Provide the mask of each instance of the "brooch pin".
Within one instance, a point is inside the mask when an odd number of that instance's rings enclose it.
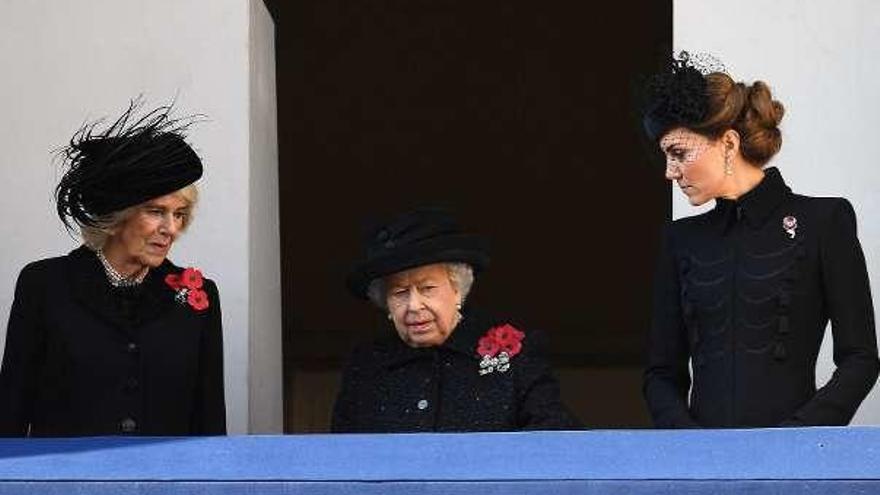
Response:
[[[493,357],[488,355],[484,355],[480,363],[479,373],[481,376],[497,371],[502,373],[507,371],[510,366],[510,356],[505,352],[500,352],[497,356]]]
[[[478,355],[482,357],[479,366],[479,374],[482,376],[496,371],[502,373],[509,370],[511,359],[522,350],[522,340],[525,334],[509,324],[505,324],[500,326],[491,328],[484,336],[479,339],[476,351]]]
[[[793,216],[785,216],[782,221],[784,230],[792,240],[796,234],[797,223],[797,219]]]

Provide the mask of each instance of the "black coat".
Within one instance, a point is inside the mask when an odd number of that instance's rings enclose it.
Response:
[[[9,321],[0,379],[0,436],[82,436],[123,434],[162,435],[222,434],[226,432],[220,304],[215,284],[206,278],[204,289],[208,295],[210,307],[200,312],[175,300],[175,293],[164,281],[166,275],[182,271],[168,261],[150,271],[139,288],[116,289],[109,284],[102,265],[93,252],[82,247],[63,257],[37,261],[26,266],[19,275]]]
[[[537,351],[536,333],[526,333],[521,352],[512,358],[509,370],[479,375],[480,359],[476,352],[478,339],[499,322],[473,311],[468,311],[458,326],[441,346],[428,348],[410,348],[396,334],[356,349],[345,372],[334,409],[332,427],[333,432],[423,432],[502,431],[529,429],[561,429],[577,427],[577,423],[561,403],[558,383],[548,364]]]
[[[851,205],[842,198],[814,198],[793,194],[775,168],[769,168],[762,183],[736,201],[719,199],[714,209],[704,214],[679,220],[668,229],[656,279],[655,300],[644,391],[653,420],[658,427],[759,427],[783,425],[846,425],[877,379],[878,361],[873,310],[865,261],[856,233],[856,219]],[[815,364],[825,328],[831,320],[836,369],[830,381],[817,392],[815,385]],[[692,359],[693,387],[689,403],[687,395],[691,381],[687,360]]]

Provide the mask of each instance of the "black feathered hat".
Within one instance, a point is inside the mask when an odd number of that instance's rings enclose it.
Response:
[[[448,212],[441,209],[418,209],[400,215],[385,223],[375,225],[367,229],[364,238],[364,255],[352,268],[347,279],[347,286],[352,293],[361,298],[366,298],[369,285],[374,279],[419,266],[443,262],[465,262],[478,272],[489,264],[488,243],[484,238],[462,232],[457,222]]]
[[[669,131],[678,127],[693,129],[703,123],[708,114],[708,99],[706,74],[713,72],[723,72],[724,68],[717,59],[705,54],[694,56],[682,50],[677,57],[672,57],[667,69],[650,77],[644,86],[642,97],[642,122],[645,132],[652,141],[656,141]]]
[[[200,158],[184,140],[184,132],[192,121],[170,118],[171,106],[163,106],[148,112],[139,118],[133,117],[141,102],[133,101],[123,115],[101,132],[96,131],[97,123],[87,124],[75,133],[69,144],[61,151],[66,170],[55,191],[58,214],[65,226],[72,228],[71,221],[81,226],[95,226],[100,217],[178,190],[201,178],[203,170]]]

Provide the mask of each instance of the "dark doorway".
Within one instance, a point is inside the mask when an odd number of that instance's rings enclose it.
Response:
[[[650,287],[660,228],[670,214],[669,189],[660,170],[649,165],[632,112],[631,86],[635,77],[656,67],[658,49],[671,46],[672,1],[629,0],[596,4],[579,1],[455,0],[266,0],[276,20],[284,325],[286,432],[326,431],[340,370],[354,345],[387,330],[382,313],[346,293],[343,281],[350,263],[357,256],[361,221],[419,205],[440,204],[453,208],[468,229],[491,238],[494,264],[477,280],[471,300],[528,328],[542,328],[550,337],[550,355],[562,382],[564,399],[588,427],[642,427],[649,423],[640,393],[640,371],[650,308]]]

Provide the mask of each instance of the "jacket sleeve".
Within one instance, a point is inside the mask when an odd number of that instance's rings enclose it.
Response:
[[[226,418],[224,376],[222,316],[219,295],[216,285],[211,280],[206,280],[205,289],[208,295],[209,306],[207,318],[208,322],[201,337],[199,363],[199,371],[196,406],[194,411],[192,433],[198,435],[225,435],[227,431],[226,426]]]
[[[5,347],[0,375],[0,436],[12,437],[19,436],[27,436],[32,417],[40,370],[45,354],[45,334],[41,318],[41,305],[40,274],[27,266],[21,273],[16,284],[14,299],[10,313],[7,330]]]
[[[361,431],[358,420],[358,389],[366,385],[363,381],[362,358],[360,357],[365,350],[359,346],[353,353],[346,367],[343,372],[340,384],[340,388],[337,394],[331,418],[331,433],[353,433]]]
[[[572,414],[562,402],[559,383],[543,353],[543,334],[539,332],[528,332],[523,345],[529,349],[522,354],[522,362],[518,365],[515,356],[512,361],[512,366],[522,366],[517,375],[521,383],[517,384],[519,405],[517,413],[518,428],[525,430],[543,430],[576,429],[580,428],[581,424]]]
[[[643,379],[643,393],[654,424],[659,428],[690,428],[699,426],[691,417],[688,410],[687,399],[691,381],[688,366],[690,356],[687,340],[687,331],[683,321],[680,295],[681,287],[674,254],[673,229],[670,225],[666,230],[654,282],[654,297],[651,328],[649,329],[648,348],[648,362]]]
[[[804,425],[844,425],[849,423],[862,401],[874,385],[880,368],[876,339],[873,306],[865,260],[857,235],[855,214],[850,203],[843,199],[838,199],[831,211],[829,224],[823,228],[820,241],[821,268],[824,300],[831,321],[833,342],[833,357],[836,369],[828,383],[823,387],[784,424],[793,426]]]

